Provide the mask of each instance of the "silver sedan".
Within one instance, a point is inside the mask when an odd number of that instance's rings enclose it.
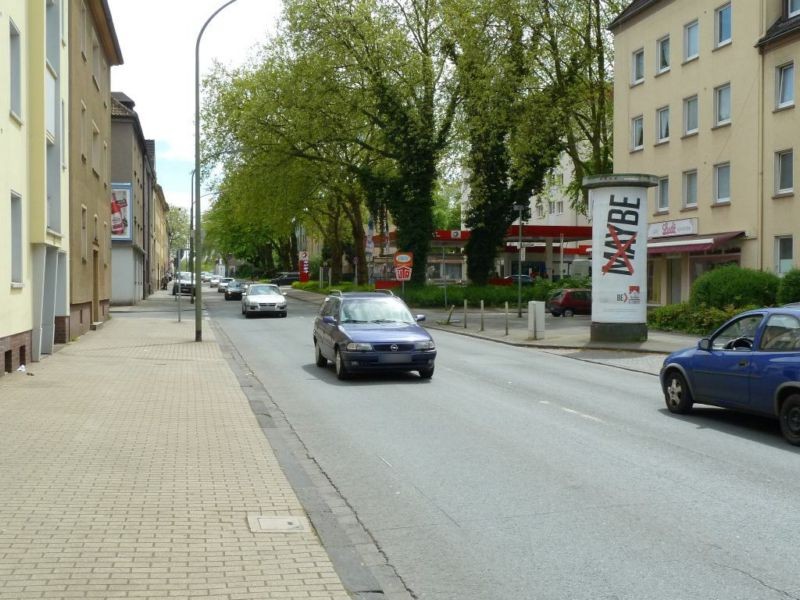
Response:
[[[287,317],[287,300],[277,285],[269,284],[251,284],[248,289],[246,294],[242,296],[242,313],[248,319],[251,315],[266,314],[276,314],[282,317]]]

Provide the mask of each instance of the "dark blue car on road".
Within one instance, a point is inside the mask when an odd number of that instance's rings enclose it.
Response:
[[[434,372],[436,353],[434,341],[428,332],[417,323],[424,320],[424,315],[412,316],[405,302],[389,293],[373,292],[359,292],[345,293],[335,292],[326,297],[315,320],[313,334],[316,366],[325,367],[329,361],[333,361],[338,379],[347,379],[353,372],[386,371],[417,371],[422,379],[430,379]]]
[[[701,339],[696,347],[675,352],[665,359],[659,375],[667,407],[672,413],[688,413],[695,403],[713,405],[778,418],[782,434],[792,445],[800,445],[800,307],[768,308],[743,312],[727,322],[709,337]]]

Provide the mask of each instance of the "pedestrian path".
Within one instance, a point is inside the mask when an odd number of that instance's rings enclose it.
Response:
[[[182,323],[166,311],[170,301],[166,296],[134,316],[117,314],[98,331],[91,332],[42,361],[27,365],[27,372],[0,376],[0,599],[53,598],[212,598],[217,599],[350,598],[279,465],[210,327],[204,327],[202,343],[194,342],[194,320],[184,311]]]

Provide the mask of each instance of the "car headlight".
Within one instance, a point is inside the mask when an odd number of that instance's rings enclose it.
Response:
[[[284,309],[288,306],[287,305],[286,303],[282,304],[279,304],[278,307],[280,309]]]
[[[351,342],[347,344],[346,349],[349,351],[369,351],[373,350],[372,344],[366,343],[361,343]]]
[[[415,350],[435,350],[435,345],[432,339],[427,341],[417,342],[416,341],[415,346]]]

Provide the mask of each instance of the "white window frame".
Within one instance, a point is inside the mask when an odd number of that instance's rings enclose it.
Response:
[[[794,61],[782,64],[776,67],[776,108],[780,109],[794,106],[795,102],[795,86]],[[786,85],[787,73],[791,73],[791,79],[789,87]],[[783,101],[784,91],[788,91],[790,95],[789,99]]]
[[[23,115],[22,106],[22,43],[20,30],[18,29],[13,21],[9,18],[9,69],[10,113],[20,121]]]
[[[698,94],[690,97],[685,98],[683,102],[683,114],[684,135],[689,135],[696,134],[699,130],[699,99]],[[695,123],[693,128],[690,128],[690,107],[692,102],[694,102],[694,117]]]
[[[645,59],[644,48],[640,48],[632,53],[631,82],[634,85],[642,83],[645,78]],[[641,72],[638,71],[640,67]]]
[[[644,145],[644,119],[642,115],[640,115],[631,119],[631,149],[635,151],[643,149]],[[642,139],[637,140],[638,136]],[[639,136],[636,135],[638,131]]]
[[[684,49],[683,47],[684,63],[698,58],[700,49],[699,21],[696,19],[691,22],[686,24],[684,27]],[[696,50],[694,54],[690,54],[690,38],[691,30],[695,32],[694,38],[697,46]]]
[[[100,90],[101,70],[101,51],[99,42],[96,35],[92,34],[92,79],[95,86],[98,91]]]
[[[718,48],[728,45],[732,42],[732,9],[731,2],[728,2],[715,10],[715,47]],[[722,28],[722,19],[723,15],[726,10],[728,11],[729,19],[729,28],[728,37],[724,39],[722,37],[723,33]]]
[[[730,162],[724,162],[726,163],[721,163],[714,166],[714,202],[717,204],[725,204],[730,203],[731,199],[730,195],[731,185],[731,169]],[[720,181],[720,174],[727,171],[727,195],[722,195]]]
[[[563,200],[559,200],[557,201],[556,202],[556,214],[561,215],[564,213],[564,202]]]
[[[691,170],[683,171],[682,177],[683,197],[683,204],[684,208],[693,208],[697,207],[698,183],[698,177],[697,170],[693,169]],[[689,191],[690,187],[689,184],[690,180],[693,180],[694,186],[693,185],[694,196],[693,201],[689,202]]]
[[[779,195],[782,194],[789,194],[793,193],[794,171],[794,166],[793,149],[787,149],[775,153],[775,193]],[[783,157],[790,157],[791,177],[791,185],[787,187],[782,187],[783,171]]]
[[[775,236],[774,258],[775,262],[775,272],[780,276],[785,275],[786,273],[794,268],[794,250],[793,235],[783,235],[781,236]],[[781,242],[788,239],[791,243],[791,255],[787,258],[783,258],[781,254]]]
[[[669,176],[659,178],[656,193],[657,196],[656,203],[657,212],[669,212]]]
[[[656,110],[656,143],[661,143],[668,142],[670,137],[670,112],[669,105]]]
[[[714,110],[715,126],[721,126],[730,124],[732,121],[732,96],[730,83],[727,83],[714,88]],[[728,110],[729,114],[727,118],[722,118],[720,114],[720,106],[723,93],[727,90],[728,97]]]
[[[17,287],[23,283],[24,276],[23,267],[23,217],[22,196],[12,191],[10,197],[10,218],[11,232],[10,246],[11,285]]]
[[[656,72],[660,74],[670,71],[671,65],[671,54],[670,36],[666,35],[658,40],[656,44]],[[663,49],[666,44],[666,58]],[[662,61],[665,57],[667,62]]]
[[[788,17],[792,17],[800,14],[800,0],[787,0]]]

